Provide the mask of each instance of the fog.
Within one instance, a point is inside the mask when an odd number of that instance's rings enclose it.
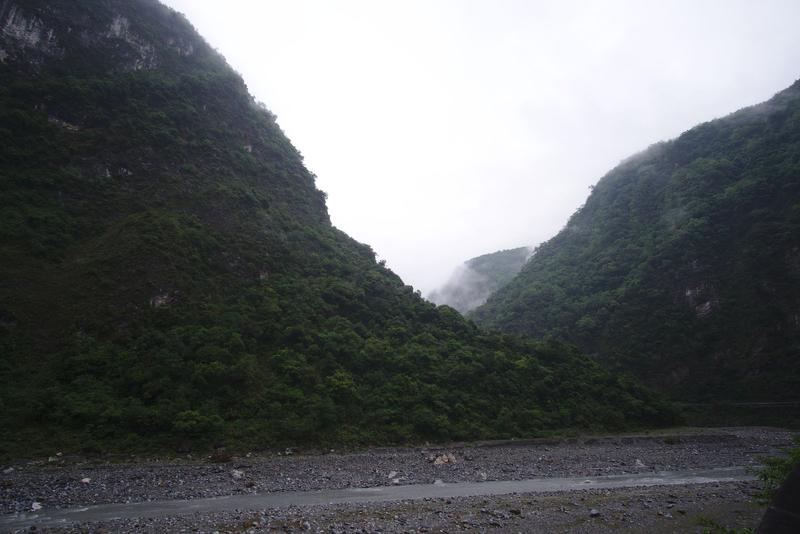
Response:
[[[462,313],[466,313],[485,303],[492,294],[510,282],[513,277],[520,271],[535,251],[535,247],[528,246],[515,249],[499,251],[471,259],[459,265],[441,287],[426,296],[430,301],[440,305],[445,304],[450,306]]]
[[[542,242],[556,233],[588,195],[588,188],[622,159],[660,140],[670,139],[696,124],[764,100],[800,77],[800,1],[704,0],[571,2],[567,1],[363,0],[226,0],[167,0],[167,4],[182,12],[244,78],[253,94],[271,109],[327,195],[332,222],[358,240],[370,244],[394,271],[425,294],[442,284],[462,261],[488,252]]]
[[[441,288],[437,289],[426,296],[430,301],[440,305],[446,304],[465,314],[483,304],[494,291],[489,287],[487,276],[472,269],[466,262],[456,268]]]

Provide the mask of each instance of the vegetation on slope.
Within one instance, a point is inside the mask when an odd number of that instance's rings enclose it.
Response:
[[[479,324],[509,332],[567,340],[620,369],[630,371],[669,394],[685,400],[795,400],[800,387],[800,119],[800,81],[767,102],[691,129],[673,141],[659,144],[627,160],[606,175],[560,233],[539,248],[518,276],[472,315]]]
[[[444,286],[428,295],[428,300],[437,304],[450,306],[462,313],[467,313],[485,302],[489,296],[511,281],[520,270],[530,256],[531,249],[527,247],[521,247],[514,249],[504,250],[487,254],[468,260],[456,270]]]
[[[791,473],[795,469],[800,468],[800,437],[795,437],[795,445],[787,450],[783,451],[783,455],[766,457],[762,460],[763,466],[758,473],[758,477],[762,482],[763,486],[758,496],[761,504],[768,504],[774,497],[781,485],[785,483]]]
[[[0,423],[4,429],[0,445],[7,453],[32,454],[38,449],[91,450],[227,445],[257,447],[292,444],[397,442],[533,435],[554,428],[612,428],[669,423],[672,411],[658,397],[631,380],[613,375],[568,347],[482,333],[453,310],[428,303],[379,262],[372,251],[330,225],[322,193],[269,112],[253,101],[241,79],[198,37],[183,18],[150,0],[20,1],[2,4],[0,83]]]

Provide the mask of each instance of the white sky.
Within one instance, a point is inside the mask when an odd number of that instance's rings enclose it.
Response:
[[[534,245],[553,236],[588,195],[588,188],[622,159],[660,140],[672,138],[694,125],[766,99],[800,77],[800,1],[758,0],[547,1],[489,0],[165,0],[167,4],[184,13],[206,39],[241,73],[254,96],[268,106],[318,179],[318,187],[328,193],[328,206],[334,224],[361,242],[368,243],[405,281],[426,293],[443,283],[457,265],[471,257],[505,248]]]

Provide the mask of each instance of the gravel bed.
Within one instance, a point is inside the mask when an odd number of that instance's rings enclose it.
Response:
[[[238,494],[420,483],[496,480],[513,480],[551,476],[592,476],[749,465],[758,466],[760,457],[792,445],[792,432],[768,428],[735,428],[656,436],[585,438],[556,441],[461,445],[446,447],[379,449],[365,452],[292,455],[276,454],[237,457],[226,463],[214,464],[205,459],[191,458],[165,460],[139,459],[126,463],[58,457],[0,466],[0,513],[30,511],[34,502],[45,508],[67,508],[82,505],[196,498]]]
[[[746,483],[726,483],[676,487],[658,487],[617,490],[586,490],[557,494],[530,494],[393,502],[364,505],[327,505],[308,507],[293,507],[255,511],[242,511],[141,520],[117,520],[85,526],[39,530],[54,533],[147,533],[169,532],[216,533],[309,532],[333,534],[367,533],[544,532],[647,532],[651,534],[671,532],[703,532],[713,525],[731,530],[756,526],[764,510],[754,503],[752,495],[758,486]]]

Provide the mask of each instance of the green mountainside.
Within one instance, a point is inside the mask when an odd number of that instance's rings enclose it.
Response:
[[[0,419],[0,453],[32,454],[39,450],[110,450],[227,445],[238,447],[331,443],[378,443],[533,435],[560,428],[613,428],[670,423],[672,411],[661,399],[629,378],[615,376],[571,348],[482,332],[451,309],[428,303],[378,261],[370,247],[356,242],[330,224],[323,194],[269,111],[254,101],[240,77],[196,33],[183,17],[152,0],[1,0],[0,5]]]
[[[527,247],[522,247],[486,254],[469,260],[457,268],[445,284],[439,289],[433,291],[427,298],[438,305],[448,305],[462,313],[467,313],[485,302],[489,296],[511,281],[523,266],[529,257],[532,249]]]
[[[695,127],[674,140],[656,145],[625,161],[601,179],[585,203],[557,236],[540,246],[518,276],[472,315],[479,324],[508,332],[567,340],[616,368],[632,372],[673,398],[698,401],[797,400],[800,389],[800,85],[799,81],[769,101]]]

